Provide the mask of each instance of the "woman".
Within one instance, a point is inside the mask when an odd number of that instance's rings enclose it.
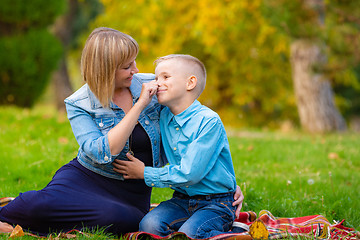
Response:
[[[137,42],[131,37],[114,29],[106,28],[97,28],[91,33],[86,42],[82,53],[81,64],[81,70],[83,78],[86,84],[65,100],[68,116],[72,129],[80,147],[76,158],[58,170],[49,184],[43,190],[24,192],[4,207],[0,208],[0,231],[8,231],[12,228],[9,224],[18,224],[29,231],[42,235],[55,231],[68,231],[72,229],[88,229],[103,227],[107,231],[118,235],[138,230],[138,225],[143,216],[149,211],[151,188],[146,186],[143,180],[126,180],[113,170],[112,162],[116,159],[126,160],[126,153],[130,152],[143,161],[145,165],[159,167],[165,165],[166,159],[161,158],[160,149],[159,113],[161,108],[153,96],[156,92],[157,87],[152,74],[138,74],[135,60],[139,50]],[[239,189],[236,203],[241,205],[243,197]]]

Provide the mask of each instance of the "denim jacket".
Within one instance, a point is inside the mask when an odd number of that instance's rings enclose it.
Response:
[[[78,90],[69,97],[65,99],[65,103],[68,117],[75,137],[80,147],[78,151],[77,158],[82,165],[90,170],[106,177],[122,180],[124,179],[122,175],[113,171],[112,162],[116,159],[127,159],[126,154],[129,150],[128,140],[122,151],[117,155],[111,155],[108,139],[108,131],[118,124],[122,120],[125,115],[124,111],[113,103],[110,103],[110,108],[103,108],[98,100],[91,91],[86,83]],[[161,107],[155,96],[150,103],[141,113],[138,121],[145,130],[150,139],[152,148],[153,167],[162,167],[166,162],[165,154],[160,154],[160,135],[159,118]],[[133,98],[133,104],[137,101],[140,95],[142,87],[142,83],[150,81],[154,79],[154,74],[134,74],[130,88]]]

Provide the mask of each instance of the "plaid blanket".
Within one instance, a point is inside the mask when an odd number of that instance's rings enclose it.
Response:
[[[286,218],[274,217],[268,210],[261,210],[258,217],[253,211],[239,213],[241,214],[235,221],[240,222],[249,226],[249,232],[239,233],[228,233],[219,235],[211,238],[211,240],[227,240],[236,239],[240,240],[255,239],[280,239],[292,237],[294,238],[299,237],[312,239],[359,240],[360,238],[360,233],[354,229],[343,226],[344,220],[338,223],[332,224],[322,215],[316,215],[292,218]],[[133,232],[125,235],[124,237],[129,240],[136,240],[143,237],[150,239],[159,239],[164,240],[180,238],[183,239],[191,239],[183,233],[177,232],[165,237],[162,237],[148,233],[142,232]],[[71,239],[76,238],[76,233],[79,233],[89,237],[89,235],[77,230],[73,230],[66,233],[61,233],[54,239],[64,238]],[[26,235],[37,237],[39,237],[30,233],[24,233],[20,226],[16,226],[10,236],[11,237],[18,237]],[[0,198],[0,206],[4,206],[14,198]],[[159,204],[152,204],[151,209],[157,206]]]
[[[280,239],[292,237],[299,237],[313,239],[329,239],[356,240],[360,239],[360,234],[353,229],[343,226],[344,220],[338,223],[332,224],[324,217],[320,215],[316,215],[292,218],[283,218],[275,217],[267,210],[260,211],[258,219],[253,222],[249,222],[248,219],[244,219],[244,214],[240,214],[240,217],[234,221],[242,222],[250,226],[250,231],[242,233],[228,233],[219,235],[211,238],[211,240],[224,240],[237,239],[242,240],[251,239],[255,239],[254,234],[257,235],[257,228],[253,226],[255,222],[263,224],[267,231],[266,237],[262,238],[256,237],[256,239]],[[184,234],[177,232],[165,237],[162,237],[148,233],[142,232],[134,232],[126,235],[125,237],[129,240],[136,240],[143,237],[150,239],[176,239],[174,238],[191,239]]]

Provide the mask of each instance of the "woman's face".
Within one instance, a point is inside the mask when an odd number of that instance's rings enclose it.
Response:
[[[118,67],[115,74],[115,88],[126,88],[130,87],[132,79],[134,74],[139,72],[138,68],[137,70],[135,59],[134,59],[132,60],[131,60]]]

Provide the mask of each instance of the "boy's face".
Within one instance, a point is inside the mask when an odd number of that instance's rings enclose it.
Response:
[[[187,77],[183,70],[185,64],[178,60],[174,59],[170,59],[159,63],[155,69],[155,79],[158,84],[157,97],[160,104],[170,107],[175,106],[181,104],[183,98],[184,98],[187,91],[186,85]]]

